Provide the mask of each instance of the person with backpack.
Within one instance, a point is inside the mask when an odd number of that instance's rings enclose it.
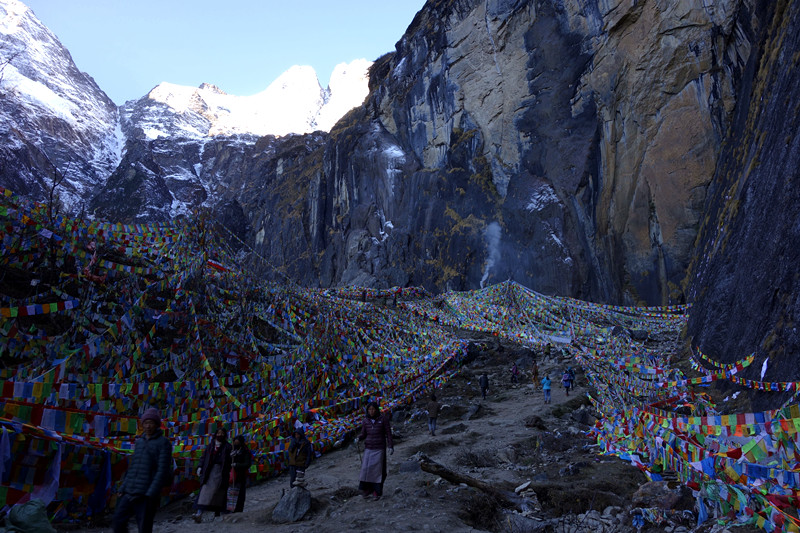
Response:
[[[486,395],[488,390],[489,384],[488,377],[486,373],[485,372],[480,376],[479,381],[479,385],[481,390],[482,398],[486,400]]]
[[[569,391],[571,387],[572,383],[572,377],[569,371],[565,370],[562,376],[562,385],[565,389],[566,393],[566,396],[569,396]]]
[[[314,456],[310,441],[306,438],[305,431],[301,428],[296,428],[292,436],[289,448],[289,464],[290,486],[306,487],[305,473]]]
[[[519,370],[516,362],[514,362],[510,370],[511,374],[511,381],[512,383],[516,383],[518,382]]]
[[[156,408],[149,408],[141,416],[142,433],[135,441],[133,454],[128,463],[128,468],[120,487],[113,520],[113,533],[128,533],[128,520],[135,515],[139,533],[151,533],[156,512],[160,502],[161,489],[172,482],[172,445],[161,429],[161,414]]]

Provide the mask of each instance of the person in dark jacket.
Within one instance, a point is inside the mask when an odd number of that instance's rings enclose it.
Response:
[[[154,408],[149,408],[141,415],[142,435],[136,439],[133,454],[128,463],[128,469],[120,486],[113,522],[113,533],[127,533],[129,519],[135,515],[139,533],[152,533],[155,514],[159,504],[161,489],[172,482],[172,445],[160,429],[161,419],[159,411]]]
[[[483,399],[486,399],[486,395],[488,390],[489,384],[488,377],[486,373],[484,373],[480,376],[479,381],[479,383]]]
[[[373,497],[377,501],[382,497],[383,487],[387,474],[387,448],[390,455],[393,454],[393,443],[389,417],[382,414],[376,402],[369,402],[367,406],[366,415],[363,421],[361,433],[356,442],[363,441],[365,448],[361,466],[359,487],[365,500]]]
[[[562,385],[565,389],[566,393],[566,396],[569,396],[569,391],[572,386],[572,376],[569,371],[565,370],[562,376]]]
[[[199,467],[197,473],[201,480],[202,484],[197,501],[197,511],[193,517],[196,522],[201,522],[203,512],[207,510],[214,511],[214,516],[218,517],[227,507],[227,491],[231,467],[231,446],[227,439],[227,432],[224,428],[220,428],[215,431],[215,436],[211,443],[207,445]]]
[[[303,428],[296,428],[292,436],[289,448],[289,465],[290,487],[298,486],[303,487],[306,485],[305,478],[305,472],[310,464],[313,457],[313,451],[310,443],[306,437]]]
[[[435,436],[435,432],[437,423],[438,414],[441,408],[441,404],[437,400],[435,393],[432,393],[429,402],[427,406],[428,416],[428,423],[429,431],[431,436]]]
[[[246,444],[243,436],[238,436],[233,439],[233,447],[231,453],[231,463],[233,474],[233,485],[239,489],[237,501],[233,512],[242,512],[246,495],[246,489],[250,467],[252,463],[252,455]]]

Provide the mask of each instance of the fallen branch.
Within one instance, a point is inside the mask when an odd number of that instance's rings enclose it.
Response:
[[[464,483],[494,497],[504,508],[512,508],[522,512],[534,510],[536,506],[536,502],[532,499],[521,496],[512,491],[502,489],[481,480],[454,471],[432,460],[424,454],[418,453],[418,459],[421,469],[426,472],[436,475],[452,483],[457,484]]]

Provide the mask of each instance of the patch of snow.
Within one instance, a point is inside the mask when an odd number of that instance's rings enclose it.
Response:
[[[529,212],[540,211],[549,205],[559,201],[555,191],[548,185],[543,185],[532,195],[527,206],[526,207]]]
[[[406,57],[403,57],[399,63],[396,66],[392,73],[393,78],[397,79],[398,78],[405,74],[406,62]]]
[[[115,167],[119,165],[123,157],[126,143],[126,138],[121,127],[121,123],[118,119],[115,124],[114,136],[113,141],[113,145],[115,149],[114,154],[116,158],[116,162]]]
[[[195,173],[196,176],[200,176],[202,172],[203,168],[203,166],[201,163],[197,163],[193,165],[193,169]]]
[[[76,105],[58,94],[42,83],[31,79],[21,74],[19,70],[12,64],[8,64],[3,72],[3,85],[10,88],[18,100],[40,108],[53,115],[69,123],[72,127],[76,127],[78,123],[75,117],[78,111]]]
[[[174,218],[181,215],[190,215],[191,211],[184,202],[178,201],[180,200],[173,198],[170,208],[170,217]]]
[[[144,126],[142,129],[146,139],[150,140],[154,140],[160,137],[168,137],[167,133],[154,127]]]
[[[402,148],[396,145],[389,145],[384,148],[384,153],[388,158],[393,159],[400,159],[405,162],[405,153]]]

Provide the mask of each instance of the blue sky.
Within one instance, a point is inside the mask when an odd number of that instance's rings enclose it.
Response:
[[[302,2],[281,0],[23,0],[71,53],[78,68],[92,76],[117,105],[144,95],[161,81],[196,87],[204,82],[215,84],[229,94],[244,96],[262,91],[292,65],[311,65],[316,71],[322,86],[326,87],[335,64],[362,58],[373,60],[391,50],[426,1],[422,0],[306,0]]]

